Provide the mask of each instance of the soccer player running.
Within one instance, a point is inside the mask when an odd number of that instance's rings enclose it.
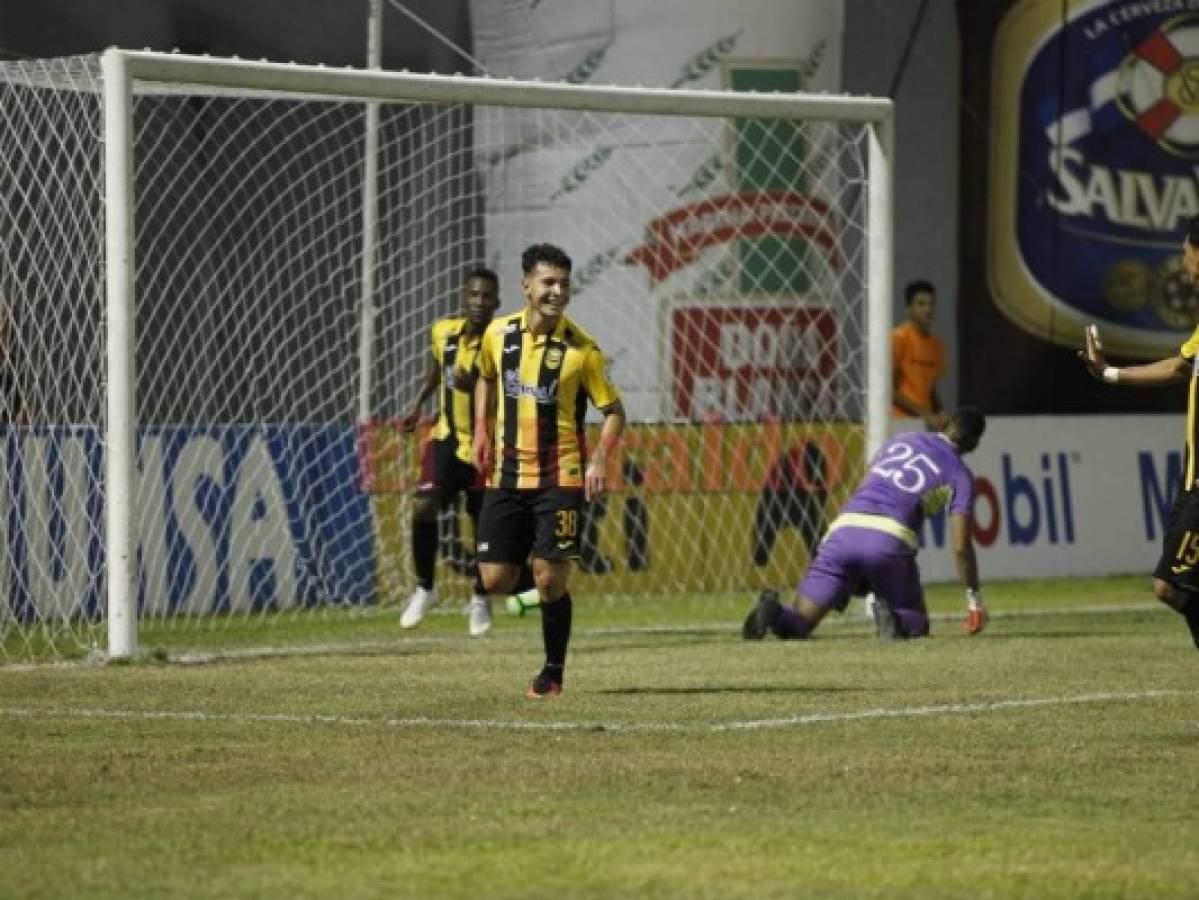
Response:
[[[624,431],[625,417],[619,394],[605,373],[604,357],[594,340],[563,314],[571,298],[572,259],[558,246],[543,243],[529,246],[522,254],[522,288],[527,305],[518,313],[496,319],[486,330],[479,353],[474,446],[475,465],[490,476],[481,514],[477,549],[482,583],[489,594],[511,592],[521,565],[531,554],[533,574],[541,602],[545,664],[525,691],[530,700],[562,693],[573,610],[569,586],[571,560],[579,557],[579,527],[583,503],[605,492],[607,456]],[[604,415],[599,444],[588,457],[583,424],[588,400]]]
[[[988,614],[982,600],[970,519],[974,477],[961,457],[975,450],[985,430],[985,417],[977,407],[964,406],[951,416],[941,432],[906,432],[888,440],[870,463],[867,473],[832,524],[809,565],[793,605],[782,605],[775,590],[764,590],[743,624],[742,635],[747,640],[761,640],[769,631],[782,639],[806,639],[831,609],[844,610],[851,596],[871,591],[877,596],[873,611],[880,639],[915,638],[929,634],[929,620],[916,559],[917,531],[925,515],[947,507],[956,568],[966,592],[967,618],[963,628],[972,635],[984,629]]]
[[[473,434],[473,387],[481,338],[499,305],[498,278],[493,270],[479,266],[468,273],[462,290],[460,314],[434,322],[431,331],[431,355],[426,375],[410,412],[401,419],[401,427],[408,432],[415,427],[425,402],[441,387],[437,419],[423,456],[421,477],[413,507],[411,536],[413,563],[418,582],[400,617],[401,628],[414,628],[438,601],[435,585],[435,562],[439,544],[438,513],[456,502],[459,495],[464,494],[466,508],[477,528],[483,493],[483,476],[475,469],[471,453]],[[468,605],[468,631],[473,638],[487,635],[491,626],[490,605],[476,571],[474,591]]]
[[[1185,342],[1176,355],[1149,363],[1118,368],[1107,365],[1097,326],[1091,325],[1085,331],[1084,349],[1078,353],[1092,376],[1107,383],[1140,387],[1157,387],[1189,381],[1184,477],[1170,511],[1159,560],[1153,574],[1152,589],[1155,596],[1184,617],[1195,645],[1199,649],[1199,503],[1196,451],[1199,447],[1199,326]],[[1193,289],[1199,282],[1199,215],[1190,219],[1182,245],[1182,268]]]

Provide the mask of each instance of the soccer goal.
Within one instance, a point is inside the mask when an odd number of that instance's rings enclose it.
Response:
[[[411,403],[429,356],[429,325],[454,311],[464,272],[481,263],[499,271],[504,312],[521,306],[519,250],[542,240],[561,244],[575,260],[572,317],[603,346],[631,418],[626,441],[612,462],[613,493],[587,510],[579,597],[741,590],[796,578],[825,522],[888,425],[891,285],[891,102],[878,99],[804,94],[787,73],[727,63],[727,91],[633,89],[380,72],[112,50],[100,56],[0,65],[1,374],[19,398],[4,431],[0,489],[0,660],[95,652],[126,659],[159,630],[219,643],[225,627],[394,607],[409,589],[408,514],[423,434],[404,435],[395,422]],[[468,591],[464,578],[446,565],[438,579]],[[469,526],[461,516],[456,531],[469,550]]]

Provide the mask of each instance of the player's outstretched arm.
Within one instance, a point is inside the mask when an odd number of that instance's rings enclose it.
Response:
[[[1140,387],[1151,387],[1172,384],[1188,376],[1191,365],[1181,354],[1144,364],[1118,368],[1108,365],[1097,326],[1088,324],[1085,331],[1084,348],[1077,353],[1092,377],[1113,384],[1124,384]]]
[[[967,616],[962,628],[971,635],[981,632],[988,621],[988,613],[983,602],[978,573],[976,553],[972,537],[970,517],[963,514],[950,514],[951,537],[957,573],[965,589],[967,605]]]

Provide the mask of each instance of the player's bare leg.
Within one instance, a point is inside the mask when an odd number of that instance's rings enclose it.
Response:
[[[1191,592],[1183,590],[1160,578],[1153,578],[1153,591],[1155,596],[1184,617],[1196,648],[1199,649],[1199,596]]]

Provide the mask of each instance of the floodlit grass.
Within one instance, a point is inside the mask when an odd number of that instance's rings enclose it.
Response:
[[[833,620],[809,643],[744,643],[735,634],[749,597],[579,599],[566,694],[531,704],[520,693],[539,662],[539,617],[498,618],[493,637],[471,642],[457,612],[435,615],[414,632],[399,632],[394,612],[293,617],[273,627],[243,623],[189,635],[176,627],[143,639],[175,660],[198,646],[236,651],[201,664],[150,661],[124,666],[0,668],[0,897],[797,897],[1191,897],[1199,884],[1197,670],[1199,659],[1180,618],[1151,604],[1146,579],[1091,579],[988,585],[987,599],[997,616],[983,635],[967,639],[949,618],[937,619],[931,640],[881,646],[864,620]],[[935,587],[930,602],[944,616],[961,612],[960,591]]]

